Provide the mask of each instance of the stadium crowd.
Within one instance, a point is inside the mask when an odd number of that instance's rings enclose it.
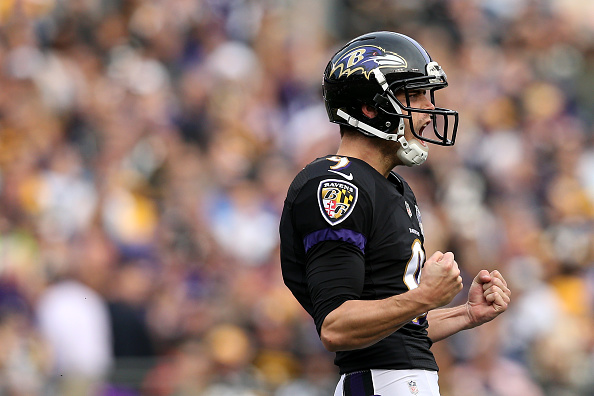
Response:
[[[281,281],[278,246],[278,222],[288,184],[299,170],[313,158],[335,152],[339,139],[338,126],[328,123],[321,96],[321,76],[327,61],[338,45],[364,32],[385,29],[413,35],[445,69],[451,86],[438,97],[440,105],[460,111],[460,129],[454,149],[434,147],[425,167],[398,169],[416,193],[423,216],[427,251],[453,250],[468,285],[479,268],[499,269],[511,283],[515,301],[502,319],[435,344],[442,396],[588,396],[594,394],[594,3],[588,0],[441,0],[406,1],[342,0],[6,0],[0,2],[0,395],[198,396],[319,396],[332,394],[338,376],[331,355],[323,349],[311,321]]]

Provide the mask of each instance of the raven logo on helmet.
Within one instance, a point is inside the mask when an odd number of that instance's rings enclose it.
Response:
[[[339,73],[334,77],[339,78],[346,75],[348,77],[353,74],[359,72],[369,79],[373,69],[378,68],[406,68],[407,64],[406,60],[398,54],[386,50],[378,46],[368,45],[362,45],[351,50],[338,59],[333,65],[329,74],[332,75]]]

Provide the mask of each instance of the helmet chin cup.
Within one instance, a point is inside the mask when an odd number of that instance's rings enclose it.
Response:
[[[409,167],[421,165],[427,160],[428,156],[428,148],[423,148],[421,144],[415,139],[408,141],[402,135],[398,140],[401,147],[398,149],[397,154],[398,158],[403,162],[403,164]]]

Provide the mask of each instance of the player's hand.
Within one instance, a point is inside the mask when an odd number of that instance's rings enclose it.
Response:
[[[437,251],[424,264],[419,288],[423,291],[424,295],[432,309],[447,305],[463,288],[462,280],[457,263],[454,259],[453,253],[449,252],[444,253]]]
[[[469,318],[473,326],[477,326],[486,322],[490,321],[502,313],[506,310],[511,300],[511,292],[507,285],[507,283],[499,271],[495,270],[490,273],[486,270],[481,270],[477,275],[470,286],[467,305]]]

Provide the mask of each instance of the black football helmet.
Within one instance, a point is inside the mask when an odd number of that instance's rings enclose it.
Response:
[[[328,115],[331,122],[353,127],[364,134],[401,142],[399,156],[407,166],[418,165],[426,160],[428,148],[413,141],[409,142],[404,137],[405,120],[408,120],[412,133],[416,139],[444,146],[454,145],[458,124],[458,112],[435,106],[435,91],[447,87],[447,78],[445,73],[420,44],[408,36],[392,32],[383,31],[369,33],[355,38],[344,46],[332,57],[325,70],[323,80],[323,94]],[[426,113],[431,115],[434,137],[425,137],[413,127],[412,112]],[[424,90],[429,92],[434,109],[410,108],[409,92],[413,91]],[[378,111],[377,117],[369,118],[362,113],[363,103],[372,106]],[[405,103],[399,100],[395,94],[404,92]]]

